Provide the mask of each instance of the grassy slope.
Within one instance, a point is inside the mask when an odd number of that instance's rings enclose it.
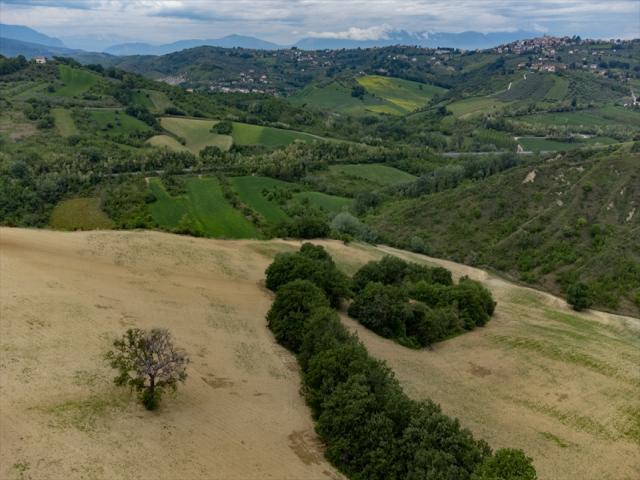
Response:
[[[234,142],[238,145],[258,145],[277,146],[290,144],[297,140],[304,141],[319,141],[318,137],[306,133],[269,127],[234,122],[232,135]]]
[[[616,124],[640,128],[640,112],[636,112],[622,107],[614,106],[606,106],[597,109],[569,112],[536,114],[522,117],[522,120],[533,123],[539,123],[545,125],[592,126]]]
[[[589,145],[598,146],[607,145],[617,143],[617,140],[609,137],[594,137],[571,143],[559,141],[547,138],[527,137],[519,137],[518,142],[526,151],[554,151],[571,150],[584,147]]]
[[[369,75],[356,78],[357,82],[361,85],[369,92],[389,102],[398,107],[407,113],[415,110],[420,107],[425,106],[430,98],[437,94],[447,92],[444,88],[434,86],[406,80],[402,79],[375,75]]]
[[[352,204],[353,200],[350,198],[328,194],[320,192],[299,192],[293,196],[298,199],[308,201],[309,205],[331,214],[335,214],[345,210]]]
[[[69,97],[80,96],[97,83],[100,77],[90,72],[76,68],[71,67],[67,65],[59,65],[59,71],[60,79],[64,85],[56,90],[55,95],[58,96]]]
[[[207,120],[186,118],[164,117],[160,119],[163,128],[178,136],[183,137],[186,141],[186,147],[195,154],[207,146],[216,146],[224,150],[228,150],[231,146],[232,140],[230,136],[217,134],[211,132],[211,128],[219,122],[212,120]]]
[[[344,175],[364,179],[379,185],[390,185],[414,181],[416,177],[406,172],[395,168],[380,164],[347,164],[345,165],[333,165],[328,168],[332,174]]]
[[[109,229],[114,227],[113,221],[104,213],[100,207],[100,200],[97,198],[77,198],[62,201],[53,209],[49,225],[54,229],[63,230],[86,230]]]
[[[566,159],[531,167],[516,168],[480,182],[464,185],[456,189],[415,199],[392,202],[369,220],[390,239],[403,244],[413,235],[422,236],[432,254],[470,263],[486,264],[525,280],[538,283],[555,292],[561,292],[563,281],[580,280],[592,285],[599,306],[638,314],[640,307],[632,302],[640,292],[640,217],[635,210],[639,210],[640,186],[639,155],[602,153],[590,160],[574,161]]]
[[[265,269],[276,253],[298,248],[299,242],[274,240],[269,242],[197,239],[154,232],[112,232],[66,233],[36,230],[1,229],[0,238],[3,253],[0,304],[14,314],[0,316],[3,343],[15,360],[6,364],[0,401],[5,428],[0,428],[0,478],[16,477],[16,463],[28,467],[31,478],[69,477],[69,472],[89,472],[90,476],[130,477],[249,478],[280,477],[285,468],[292,478],[324,478],[335,475],[317,446],[309,413],[299,394],[299,379],[293,357],[276,345],[263,320],[273,298],[261,287]],[[363,263],[389,253],[420,262],[436,263],[452,270],[455,276],[468,275],[485,283],[498,302],[496,314],[487,326],[418,352],[381,338],[344,317],[345,324],[356,331],[373,356],[386,360],[409,395],[418,399],[429,397],[493,447],[522,447],[533,459],[541,480],[571,480],[634,479],[637,473],[640,418],[636,400],[640,380],[638,320],[595,312],[572,313],[561,299],[512,284],[475,268],[380,247],[322,241],[340,267],[352,275]],[[113,387],[113,372],[100,360],[114,335],[129,327],[151,327],[169,328],[192,359],[190,377],[175,396],[166,396],[159,414],[147,415],[125,389]],[[173,432],[158,442],[158,431]],[[131,430],[139,441],[131,443]]]
[[[155,221],[164,228],[171,229],[176,228],[185,215],[200,226],[205,235],[213,237],[234,238],[254,238],[259,236],[258,232],[254,226],[243,217],[241,213],[233,208],[223,196],[219,183],[215,178],[210,177],[206,178],[186,178],[187,193],[178,197],[171,197],[166,191],[160,180],[156,178],[150,179],[150,187],[158,200],[150,205],[150,210]]]
[[[130,116],[119,110],[103,109],[101,110],[89,110],[91,116],[96,123],[98,130],[111,135],[122,134],[128,134],[135,131],[145,131],[150,129],[150,127],[139,119]],[[111,128],[108,127],[110,123]]]
[[[52,110],[52,114],[54,118],[55,124],[56,129],[61,136],[66,137],[79,133],[71,114],[71,110],[60,108],[56,108]]]
[[[268,189],[276,187],[287,188],[293,186],[290,183],[266,177],[248,176],[232,177],[229,179],[234,188],[237,192],[240,200],[248,205],[263,216],[268,222],[276,222],[287,219],[288,215],[274,202],[267,200],[262,193],[262,189]]]
[[[154,146],[161,147],[166,147],[172,150],[177,151],[190,151],[188,148],[180,143],[174,138],[168,135],[155,135],[147,140],[148,143]]]

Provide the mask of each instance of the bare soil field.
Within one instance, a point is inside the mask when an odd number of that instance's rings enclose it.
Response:
[[[299,374],[294,357],[275,343],[263,320],[273,297],[262,285],[265,269],[276,253],[297,248],[300,242],[276,240],[268,242],[199,239],[154,232],[58,232],[2,228],[0,236],[0,479],[42,479],[150,479],[341,478],[323,458],[307,408],[299,394]],[[344,316],[345,324],[355,330],[374,356],[386,359],[411,397],[430,397],[495,448],[510,446],[523,448],[533,459],[541,479],[636,479],[640,477],[640,320],[597,312],[575,313],[559,298],[506,282],[481,270],[388,248],[320,241],[350,275],[365,262],[388,253],[419,262],[436,263],[485,283],[498,301],[497,312],[489,325],[418,352],[381,338]],[[169,328],[192,359],[187,382],[175,397],[165,397],[159,412],[147,413],[126,390],[116,388],[102,357],[113,337],[132,326]]]

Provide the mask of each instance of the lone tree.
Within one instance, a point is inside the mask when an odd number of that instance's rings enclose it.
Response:
[[[139,393],[141,401],[147,410],[154,410],[158,405],[161,397],[166,389],[176,390],[178,382],[183,382],[187,379],[186,368],[189,360],[185,353],[174,346],[169,331],[165,329],[154,329],[147,331],[140,329],[129,329],[120,339],[116,339],[113,343],[114,348],[105,355],[111,367],[119,370],[119,375],[114,378],[115,384],[121,386],[128,385]]]
[[[577,282],[570,286],[567,292],[567,302],[572,306],[574,310],[579,311],[586,310],[590,308],[592,304],[591,293],[589,286],[581,282]]]

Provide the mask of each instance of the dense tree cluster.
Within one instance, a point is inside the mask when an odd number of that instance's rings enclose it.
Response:
[[[350,478],[389,480],[397,479],[472,480],[535,480],[536,475],[530,460],[520,450],[506,449],[492,453],[485,441],[474,439],[469,431],[461,427],[458,421],[443,414],[440,408],[430,400],[415,401],[408,398],[385,363],[372,358],[355,336],[348,333],[320,288],[307,280],[295,280],[280,287],[266,319],[277,340],[297,355],[303,374],[303,392],[316,420],[316,430],[326,445],[326,457]],[[312,251],[307,247],[310,254],[324,259],[327,255],[316,247]]]
[[[364,266],[353,276],[353,288],[356,294],[349,308],[349,314],[365,326],[382,336],[395,339],[408,346],[426,346],[455,334],[486,324],[494,311],[495,303],[489,291],[479,283],[464,277],[454,286],[450,271],[440,267],[427,267],[388,256],[377,262],[370,262]]]
[[[316,246],[310,243],[305,243],[298,252],[279,254],[266,271],[266,287],[276,292],[282,286],[294,280],[309,280],[323,291],[333,307],[338,307],[342,299],[348,297],[350,293],[348,277],[338,269],[329,254],[320,246]]]

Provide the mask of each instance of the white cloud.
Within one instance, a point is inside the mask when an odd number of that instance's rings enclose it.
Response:
[[[309,37],[344,39],[365,41],[366,40],[374,40],[389,39],[389,33],[392,29],[387,24],[382,26],[376,26],[365,28],[352,27],[347,30],[338,32],[309,32]]]

